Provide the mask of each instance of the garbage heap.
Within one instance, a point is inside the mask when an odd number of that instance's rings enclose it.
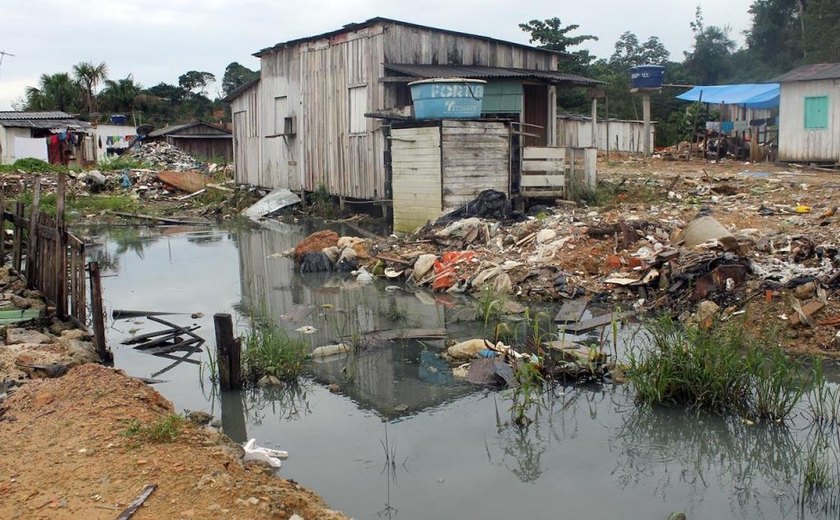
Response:
[[[667,309],[672,315],[687,317],[699,306],[712,316],[725,318],[743,312],[748,302],[766,303],[776,321],[786,321],[792,326],[816,322],[818,312],[840,314],[840,308],[828,298],[840,288],[840,257],[837,246],[827,240],[812,239],[800,233],[764,233],[756,229],[739,229],[723,226],[710,209],[701,209],[687,222],[669,215],[648,219],[626,213],[599,212],[562,207],[529,217],[501,220],[472,217],[426,226],[411,237],[374,240],[338,236],[332,232],[318,232],[300,243],[294,253],[301,272],[342,270],[362,276],[405,280],[409,284],[428,288],[437,293],[475,293],[486,289],[522,301],[561,301],[584,297],[596,301],[618,303],[626,310],[643,311]],[[329,241],[317,240],[330,233]]]
[[[152,165],[161,170],[188,171],[187,170],[206,172],[209,165],[202,161],[197,160],[184,151],[176,147],[165,142],[151,142],[143,144],[130,152],[132,157],[138,161]]]

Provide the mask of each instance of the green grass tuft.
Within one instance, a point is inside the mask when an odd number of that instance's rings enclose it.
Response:
[[[251,382],[255,382],[260,378],[267,375],[273,376],[283,381],[294,381],[300,376],[306,356],[308,344],[304,339],[290,336],[288,332],[279,326],[264,319],[254,321],[244,341],[245,347],[242,355],[243,371],[244,376]]]
[[[809,373],[800,362],[790,359],[779,346],[750,337],[738,323],[723,324],[706,331],[693,327],[684,328],[667,318],[649,324],[647,328],[649,344],[630,352],[627,374],[639,402],[654,405],[684,405],[701,410],[723,415],[734,414],[753,420],[765,420],[780,423],[787,419],[811,382]]]
[[[133,419],[127,422],[127,426],[122,434],[127,437],[134,438],[145,441],[158,443],[171,442],[178,438],[182,432],[185,422],[184,418],[176,414],[170,414],[162,417],[150,424],[144,424],[138,419]]]

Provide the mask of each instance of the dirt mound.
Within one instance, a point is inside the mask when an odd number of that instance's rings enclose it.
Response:
[[[156,441],[147,436],[131,434],[131,425],[152,425],[175,412],[171,403],[145,384],[118,371],[96,365],[84,365],[72,369],[63,378],[38,380],[26,384],[0,405],[0,444],[3,454],[0,458],[0,518],[113,519],[149,484],[157,484],[157,488],[133,518],[288,518],[296,513],[306,519],[343,519],[345,515],[325,509],[317,496],[293,482],[277,478],[265,467],[251,463],[243,465],[224,436],[208,428],[201,429],[184,421],[180,434],[172,440]]]

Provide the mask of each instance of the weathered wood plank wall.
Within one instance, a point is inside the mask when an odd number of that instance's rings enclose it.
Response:
[[[439,126],[393,129],[391,146],[392,152],[394,230],[398,232],[410,232],[441,215],[442,208],[441,169],[441,130]]]
[[[233,118],[233,140],[235,171],[235,178],[237,182],[245,184],[269,186],[271,184],[262,184],[260,174],[260,151],[261,145],[259,129],[260,111],[258,84],[255,84],[241,95],[233,100],[231,104],[231,110]]]
[[[509,195],[510,147],[510,139],[509,128],[500,122],[479,122],[446,120],[442,124],[443,207],[446,212],[474,199],[482,190],[493,189]]]
[[[840,80],[826,80],[782,83],[780,91],[779,137],[778,158],[784,161],[840,161]],[[804,129],[804,98],[817,96],[828,96],[828,129]]]

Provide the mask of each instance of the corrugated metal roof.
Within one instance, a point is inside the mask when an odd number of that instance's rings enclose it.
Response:
[[[776,82],[809,81],[810,80],[840,79],[840,63],[819,63],[821,64],[804,65],[778,77],[772,81]]]
[[[417,64],[386,64],[385,69],[418,78],[458,77],[473,79],[506,78],[536,79],[550,82],[591,86],[600,84],[604,82],[580,76],[554,71],[464,65],[439,65]]]
[[[563,56],[569,56],[569,53],[539,48],[524,44],[506,41],[486,36],[467,33],[433,27],[381,17],[375,17],[359,23],[354,23],[346,24],[340,29],[316,35],[287,41],[279,43],[271,47],[265,48],[253,54],[256,58],[273,51],[310,41],[318,40],[335,36],[348,32],[355,31],[366,28],[379,23],[399,24],[404,26],[430,30],[443,33],[479,39],[522,48]]]
[[[59,111],[28,112],[14,111],[0,111],[0,120],[35,120],[52,119],[56,120],[61,119],[75,119],[72,115]]]

